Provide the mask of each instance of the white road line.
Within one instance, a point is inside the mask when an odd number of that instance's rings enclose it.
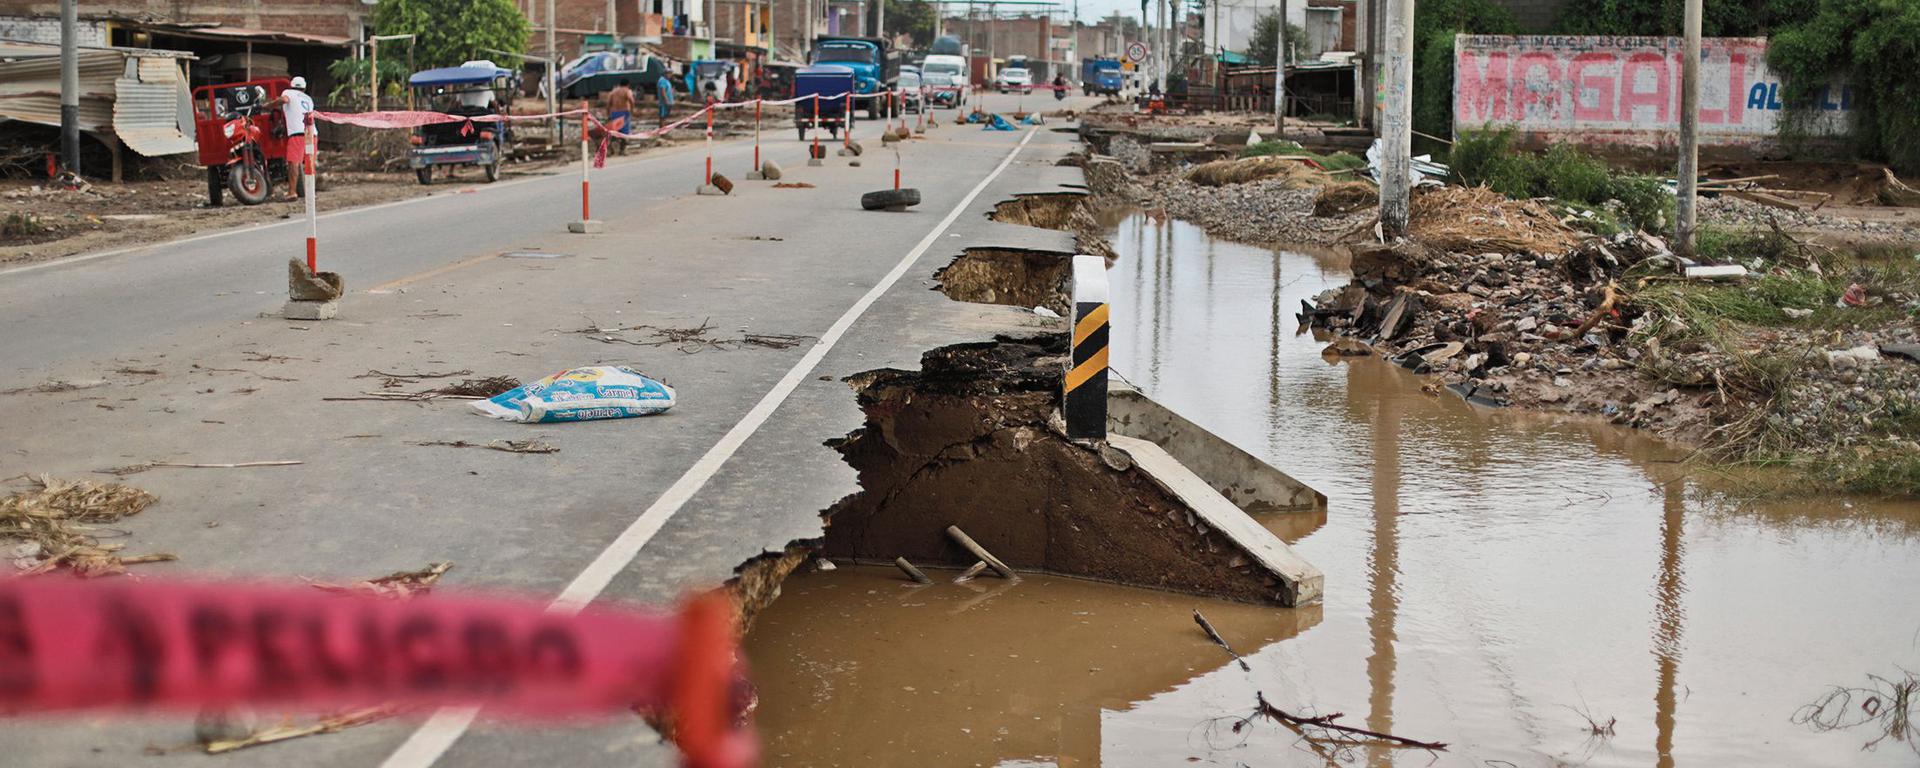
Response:
[[[1031,129],[991,173],[979,182],[937,225],[876,284],[854,303],[759,402],[617,537],[563,591],[549,609],[569,614],[579,611],[599,595],[622,570],[627,567],[653,536],[709,481],[732,455],[758,430],[840,340],[853,324],[911,268],[991,182],[1010,165],[1038,129]],[[469,728],[479,712],[472,708],[444,708],[437,711],[384,762],[380,768],[426,768],[438,761]]]

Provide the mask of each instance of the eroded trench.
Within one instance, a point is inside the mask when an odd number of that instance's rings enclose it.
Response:
[[[813,669],[805,629],[788,620],[754,630],[789,578],[802,579],[806,615],[890,624],[918,611],[915,594],[1002,627],[1020,642],[1074,628],[1093,636],[1141,631],[1170,638],[1192,630],[1181,611],[1144,608],[1174,600],[1247,619],[1269,641],[1318,622],[1318,607],[1260,614],[1291,601],[1290,588],[1133,463],[1129,455],[1105,444],[1068,440],[1059,413],[1068,342],[1064,324],[1055,332],[937,348],[924,353],[918,370],[872,369],[847,380],[866,418],[858,430],[827,443],[857,472],[859,490],[822,512],[825,534],[744,563],[730,583],[756,665],[772,682],[760,699],[769,745],[791,742],[802,758],[860,755],[869,764],[885,764],[907,753],[878,744],[849,751],[815,735],[835,730],[810,714],[808,678],[830,688],[848,672]],[[967,248],[936,275],[939,288],[953,300],[1051,309],[1068,314],[1071,253],[1003,247]],[[1112,255],[1087,194],[1026,194],[996,205],[995,221],[1074,232],[1081,251]],[[1174,654],[1122,642],[1111,653],[1128,686],[1158,688],[1196,666],[1219,661],[1214,651],[1190,648]],[[978,558],[947,535],[955,525],[1022,575],[1020,582],[985,576],[967,583],[952,578]],[[1083,683],[1034,680],[1013,686],[1063,712],[1090,708]],[[847,579],[892,590],[909,602],[880,608],[832,592]],[[1037,609],[1057,599],[1085,605],[1079,616],[1100,615],[1116,627]],[[934,584],[917,588],[890,565],[901,557],[932,573]],[[986,688],[1006,671],[983,671],[977,680],[963,672],[951,683],[958,690]],[[1151,683],[1132,673],[1133,660],[1162,658]],[[1006,711],[989,718],[1007,738],[1022,718]],[[1039,741],[1061,737],[1058,721],[1039,730]],[[1008,592],[994,612],[975,608]]]

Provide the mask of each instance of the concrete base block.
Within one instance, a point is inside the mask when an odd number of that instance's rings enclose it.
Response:
[[[824,166],[824,161],[819,158],[810,158],[807,163],[808,166]]]
[[[285,319],[315,321],[332,319],[337,316],[339,300],[325,301],[307,301],[289,300],[283,308],[282,314]]]
[[[726,193],[722,191],[718,186],[703,184],[696,187],[696,194],[704,196],[724,196]]]
[[[746,174],[745,178],[748,180],[766,180],[766,177],[760,171],[753,171]]]
[[[596,234],[604,232],[604,224],[598,220],[587,219],[568,223],[568,232],[578,234]]]

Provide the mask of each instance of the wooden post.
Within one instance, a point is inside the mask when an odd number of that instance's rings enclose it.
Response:
[[[1415,0],[1388,0],[1390,8],[1386,22],[1386,106],[1382,116],[1380,145],[1382,158],[1380,201],[1380,215],[1383,237],[1389,241],[1403,237],[1407,231],[1411,185],[1411,89]]]
[[[1001,577],[1012,580],[1016,580],[1020,577],[1005,563],[986,550],[974,540],[956,526],[950,526],[945,530],[953,540],[985,563]]]
[[[897,557],[894,563],[899,569],[915,582],[919,584],[931,584],[931,579],[926,574],[903,557]]]
[[[1680,98],[1679,155],[1677,171],[1678,184],[1675,229],[1675,251],[1680,257],[1691,258],[1695,252],[1695,234],[1697,222],[1695,206],[1698,171],[1698,131],[1702,9],[1702,0],[1686,0],[1684,15],[1684,37],[1682,59],[1682,88]],[[1728,98],[1740,98],[1739,94],[1730,94]]]
[[[378,36],[369,38],[370,65],[369,76],[370,98],[370,111],[375,112],[379,111],[379,99],[377,75],[377,56]]]

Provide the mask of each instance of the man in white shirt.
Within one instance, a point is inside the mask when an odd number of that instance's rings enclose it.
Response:
[[[285,159],[288,168],[289,198],[296,198],[300,196],[299,181],[304,169],[305,148],[308,115],[315,110],[313,101],[305,92],[307,84],[304,78],[296,75],[272,104],[280,107],[286,128]]]

